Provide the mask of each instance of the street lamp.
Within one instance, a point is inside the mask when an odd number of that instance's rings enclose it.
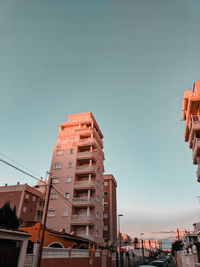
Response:
[[[142,235],[143,237],[144,233],[141,233],[141,237],[142,247],[142,258],[144,261],[144,251],[143,240]]]
[[[118,221],[119,235],[119,248],[120,262],[120,267],[122,266],[122,262],[121,251],[121,240],[120,225],[120,217],[124,216],[122,215],[124,214],[118,214]]]

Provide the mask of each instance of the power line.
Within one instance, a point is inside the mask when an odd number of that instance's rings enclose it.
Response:
[[[63,196],[64,195],[57,190],[59,189],[55,189],[57,188],[53,185],[52,185],[55,191],[67,202],[68,202],[68,204],[72,207],[73,206],[71,202]]]
[[[17,170],[35,179],[36,180],[40,181],[41,182],[46,183],[40,179],[39,179],[36,177],[32,175],[27,172],[24,171],[10,163],[2,159],[0,159],[0,161]]]
[[[14,160],[10,157],[9,157],[6,155],[0,152],[1,155],[12,161],[22,167],[31,172],[37,174],[35,175],[41,176],[39,174],[29,169],[23,165]]]

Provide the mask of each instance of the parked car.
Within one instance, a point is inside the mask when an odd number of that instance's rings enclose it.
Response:
[[[159,267],[167,267],[166,263],[163,261],[161,260],[158,260],[150,262],[151,267],[152,266]]]
[[[165,258],[168,263],[170,263],[171,259],[171,256],[169,255],[167,255],[166,258]]]
[[[165,262],[166,266],[166,267],[170,267],[169,266],[168,262],[166,258],[162,259],[158,259],[161,261]]]
[[[137,266],[140,267],[152,267],[152,265],[139,265],[141,266]]]

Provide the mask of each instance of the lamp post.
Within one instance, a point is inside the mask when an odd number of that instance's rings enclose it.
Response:
[[[120,267],[122,267],[123,266],[121,254],[121,239],[120,224],[120,217],[124,216],[122,215],[124,214],[118,214],[118,221],[119,235],[119,252],[120,258],[119,256],[120,263]]]
[[[142,247],[142,258],[144,261],[144,251],[143,240],[142,235],[143,237],[144,233],[141,233],[141,237]]]

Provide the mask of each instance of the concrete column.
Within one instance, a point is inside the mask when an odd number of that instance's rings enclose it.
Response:
[[[90,235],[89,234],[89,225],[86,225],[86,236]]]
[[[92,152],[92,146],[90,146],[90,152]]]
[[[87,215],[90,215],[90,207],[87,207]]]
[[[25,190],[23,191],[22,192],[20,200],[18,209],[17,213],[17,217],[20,218],[21,216],[22,209],[24,201],[25,194]]]
[[[91,181],[91,174],[89,174],[89,184]]]
[[[24,263],[26,252],[27,247],[28,243],[28,239],[21,241],[22,244],[21,245],[18,261],[18,263],[17,267],[21,267],[24,266]]]
[[[90,159],[89,164],[89,166],[92,166],[92,159]]]
[[[39,242],[35,242],[37,243],[34,243],[33,254],[34,254],[33,267],[37,267],[38,261],[38,257],[39,247],[40,243]]]
[[[88,190],[88,200],[90,198],[91,194],[91,190]]]

